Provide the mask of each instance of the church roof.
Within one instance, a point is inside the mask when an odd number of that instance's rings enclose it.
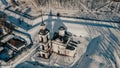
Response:
[[[66,34],[63,38],[61,35],[60,37],[58,33],[54,33],[53,40],[59,39],[61,41],[65,44],[67,43],[69,36],[66,36]]]
[[[61,26],[60,25],[59,30],[65,30],[65,27]]]
[[[39,34],[42,35],[46,35],[49,31],[47,28],[45,29],[40,29]]]

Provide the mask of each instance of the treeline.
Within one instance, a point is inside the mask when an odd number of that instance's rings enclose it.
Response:
[[[69,8],[81,8],[81,3],[89,8],[93,8],[102,6],[102,5],[106,2],[111,0],[31,0],[36,3],[37,6],[43,6],[52,7],[56,7],[60,8],[58,7]]]
[[[33,0],[33,2],[35,2],[37,6],[43,6],[52,7],[56,7],[61,8],[59,7],[68,8],[81,8],[81,3],[80,5],[81,1],[79,0]]]

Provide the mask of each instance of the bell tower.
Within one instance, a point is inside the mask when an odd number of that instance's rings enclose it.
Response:
[[[38,34],[39,38],[39,42],[40,48],[39,56],[43,58],[49,58],[49,57],[51,54],[51,44],[50,35],[50,31],[46,28],[46,24],[43,22],[43,18],[40,26],[41,28]]]

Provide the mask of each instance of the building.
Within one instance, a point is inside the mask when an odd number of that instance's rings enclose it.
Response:
[[[25,53],[22,53],[29,49],[32,44],[32,42],[30,36],[27,34],[18,30],[13,29],[16,27],[12,24],[13,23],[8,22],[6,17],[2,17],[6,15],[1,15],[4,13],[0,14],[0,58],[1,66],[4,65],[6,65],[7,67],[7,65],[12,63],[18,60],[20,58],[17,58],[22,56],[20,55]]]
[[[26,25],[31,26],[33,26],[39,23],[40,22],[41,22],[40,18],[41,19],[40,17],[41,15],[40,11],[36,11],[36,10],[32,8],[31,0],[29,1],[31,2],[24,0],[11,0],[9,1],[10,0],[7,1],[9,5],[7,7],[6,5],[5,12],[6,13],[10,16],[11,16],[15,19],[19,19],[17,20],[21,19],[25,24],[26,22]],[[12,21],[13,23],[15,22],[13,21]],[[17,23],[19,23],[18,21]],[[21,25],[20,23],[19,25]],[[11,20],[10,21],[11,23]]]
[[[51,49],[52,45],[51,47],[51,42],[49,34],[49,30],[47,29],[45,24],[42,22],[41,24],[41,28],[39,32],[39,37],[40,45],[39,43],[40,47],[39,56],[45,58],[49,58],[51,54]]]
[[[5,27],[5,25],[7,25],[6,21],[7,19],[7,15],[5,13],[1,12],[0,13],[0,37],[2,37],[4,35],[9,33],[10,31],[10,29],[6,27],[8,27],[9,26]]]
[[[39,35],[40,47],[39,55],[40,54],[39,56],[45,58],[49,58],[52,53],[52,52],[62,55],[74,57],[76,53],[77,42],[76,42],[72,40],[72,36],[69,34],[67,32],[63,26],[61,26],[59,27],[59,31],[54,33],[53,39],[51,41],[49,34],[50,33],[48,29],[47,29],[45,24],[42,22],[41,24],[41,28],[38,35]]]
[[[52,48],[53,52],[57,53],[58,54],[69,56],[73,57],[74,56],[75,56],[77,44],[78,43],[72,40],[72,36],[68,34],[63,26],[62,26],[60,27],[59,28],[58,34],[56,31],[54,34],[53,40],[52,43]]]
[[[7,45],[8,44],[13,48],[17,50],[21,50],[24,46],[25,48],[26,43],[25,40],[18,38],[13,37],[13,39],[12,37],[9,41],[8,39]]]

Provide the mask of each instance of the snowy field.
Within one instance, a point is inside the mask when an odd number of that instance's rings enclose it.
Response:
[[[52,37],[53,32],[59,31],[58,30],[59,26],[64,26],[67,30],[68,32],[73,34],[73,36],[80,37],[84,38],[84,40],[80,38],[80,42],[81,40],[83,44],[78,48],[77,55],[77,61],[73,62],[70,66],[71,66],[71,68],[120,68],[120,26],[119,21],[120,23],[120,2],[114,2],[111,0],[110,3],[105,3],[105,5],[101,4],[104,2],[100,2],[100,4],[94,3],[92,2],[93,6],[94,7],[98,7],[95,9],[89,9],[89,5],[87,6],[86,6],[80,2],[81,0],[78,3],[78,0],[75,0],[74,4],[72,1],[74,0],[70,0],[71,1],[69,4],[69,1],[68,2],[56,3],[58,2],[51,0],[53,1],[53,5],[51,4],[52,2],[51,1],[47,3],[46,4],[50,7],[46,7],[46,5],[42,7],[38,7],[36,8],[39,10],[38,8],[41,8],[45,14],[47,14],[51,11],[53,15],[55,15],[59,12],[62,17],[46,16],[43,17],[48,29],[51,31],[51,39]],[[17,28],[17,29],[26,33],[28,33],[31,35],[34,45],[32,48],[25,53],[22,54],[27,54],[20,57],[17,59],[21,58],[20,60],[14,63],[9,66],[5,66],[1,67],[0,68],[13,68],[15,65],[15,68],[70,68],[68,65],[66,65],[68,61],[66,60],[75,60],[72,58],[62,57],[55,54],[51,55],[57,57],[53,57],[51,60],[50,66],[46,65],[44,64],[46,63],[41,64],[37,63],[31,59],[30,59],[34,53],[37,47],[38,42],[39,43],[37,34],[38,34],[40,27],[38,20],[39,21],[41,21],[40,17],[37,21],[38,23],[39,24],[28,22],[26,24],[25,22],[20,25],[18,23],[20,22],[16,19],[18,18],[11,17],[13,16],[12,12],[10,17],[8,14],[8,20],[16,25],[20,27],[21,28]],[[3,10],[8,3],[6,1],[8,0],[1,0],[0,3],[0,11],[3,11],[7,13],[7,11]],[[58,61],[60,61],[63,66],[59,67],[54,67],[54,64],[52,64]],[[64,18],[64,16],[71,17],[78,17],[82,19]],[[31,24],[37,24],[33,26],[27,26],[28,23]],[[91,21],[93,20],[101,20],[99,21]],[[110,22],[102,22],[104,21],[112,21]],[[60,5],[61,3],[63,7],[58,6]],[[101,7],[94,6],[97,5]],[[85,19],[90,19],[88,20],[83,20]],[[118,22],[116,23],[111,23],[113,22]],[[91,0],[91,1],[95,1],[96,0]],[[110,0],[106,0],[104,1],[108,1]],[[38,62],[42,62],[41,60]],[[48,0],[45,2],[50,1]],[[100,0],[102,1],[104,0]],[[69,6],[69,10],[68,8]]]
[[[83,51],[83,54],[79,57],[77,58],[81,58],[73,65],[72,64],[72,68],[120,68],[120,52],[119,54],[120,48],[120,24],[109,22],[94,21],[78,19],[67,18],[55,17],[47,16],[45,16],[43,17],[47,26],[51,32],[53,32],[57,31],[58,27],[61,25],[63,25],[68,31],[74,35],[79,36],[77,37],[81,36],[83,37],[88,41],[89,41],[88,45],[83,45],[79,50]],[[44,68],[49,67],[42,64],[40,65],[32,64],[34,63],[30,60],[25,60],[28,62],[24,62],[16,66],[16,68],[33,68]],[[32,36],[37,43],[37,38],[36,34],[38,31],[40,27],[38,26],[36,26],[28,31]],[[66,67],[65,65],[64,67]]]

